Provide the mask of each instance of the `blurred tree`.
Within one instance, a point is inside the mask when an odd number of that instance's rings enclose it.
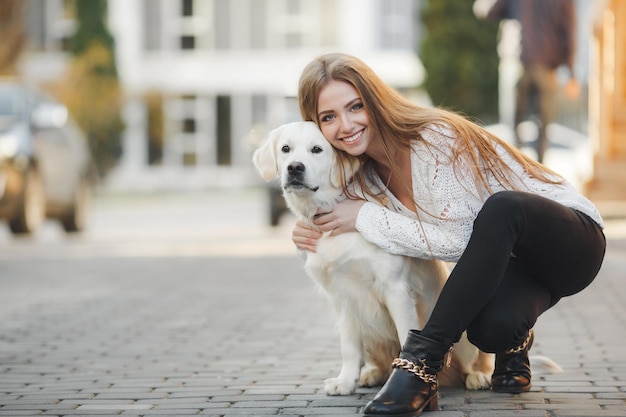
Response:
[[[25,0],[0,0],[0,76],[12,76],[17,75],[17,67],[18,59],[25,45],[24,10]]]
[[[159,165],[162,163],[163,155],[164,117],[163,110],[163,101],[164,101],[162,93],[157,91],[150,91],[144,95],[144,100],[147,110],[148,150],[148,163],[151,165]]]
[[[472,9],[473,1],[467,0],[426,0],[421,11],[421,19],[426,30],[421,46],[420,57],[426,70],[427,76],[424,86],[434,104],[461,112],[470,117],[486,123],[498,122],[498,68],[497,43],[498,23],[476,19]]]
[[[90,48],[93,41],[98,40],[106,49],[114,50],[114,40],[105,23],[107,15],[107,0],[74,0],[75,15],[78,25],[77,29],[69,41],[70,51],[76,56],[83,54]],[[113,71],[115,75],[115,62],[113,61],[108,69]]]
[[[69,47],[74,57],[63,80],[56,89],[57,96],[66,104],[78,123],[87,135],[96,167],[101,176],[106,175],[117,163],[121,154],[121,136],[124,126],[120,112],[123,104],[123,93],[118,79],[114,51],[114,41],[105,24],[107,13],[107,0],[75,0],[69,4],[74,7],[74,13],[77,23],[77,30],[69,40]]]

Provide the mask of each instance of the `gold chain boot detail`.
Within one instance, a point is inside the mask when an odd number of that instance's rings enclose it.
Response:
[[[436,341],[422,336],[420,331],[411,330],[406,340],[399,357],[392,362],[393,370],[388,380],[372,401],[365,406],[363,413],[363,417],[379,417],[383,416],[404,417],[415,417],[421,415],[423,411],[427,410],[431,411],[438,410],[438,393],[437,372],[443,368],[444,357],[452,349]]]
[[[528,354],[534,340],[534,331],[531,329],[525,341],[519,346],[501,353],[496,353],[495,368],[492,378],[492,387],[493,391],[503,393],[517,393],[526,392],[531,389],[531,372]]]

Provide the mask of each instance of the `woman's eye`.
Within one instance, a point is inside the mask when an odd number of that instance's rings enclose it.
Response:
[[[318,146],[314,146],[311,150],[312,153],[315,154],[321,153],[324,150]]]
[[[327,115],[323,116],[320,120],[322,122],[326,122],[332,120],[334,117],[334,115]]]
[[[353,105],[351,109],[354,110],[359,110],[363,108],[363,104],[361,103],[357,103]]]
[[[290,147],[286,145],[284,145],[281,149],[282,152],[285,153],[289,153],[290,151]]]

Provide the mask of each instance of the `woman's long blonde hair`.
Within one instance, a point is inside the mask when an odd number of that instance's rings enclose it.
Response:
[[[462,157],[471,170],[475,185],[492,193],[485,170],[490,173],[500,185],[508,189],[518,189],[518,183],[511,179],[518,177],[496,152],[496,144],[504,147],[510,154],[531,176],[547,183],[562,183],[563,179],[553,171],[535,161],[509,144],[459,114],[443,109],[418,106],[402,96],[382,81],[369,66],[356,57],[339,53],[330,53],[317,57],[305,67],[300,78],[298,96],[301,115],[304,120],[313,121],[319,125],[318,114],[318,99],[320,91],[331,80],[347,82],[355,88],[362,100],[370,122],[369,128],[373,131],[373,136],[381,139],[392,173],[400,171],[390,151],[398,147],[409,147],[411,142],[417,140],[424,140],[419,133],[429,125],[443,127],[450,132],[458,143],[453,150],[453,163],[457,164]],[[361,169],[355,179],[370,195],[374,195],[366,186],[365,175],[366,169]],[[348,156],[340,151],[340,160],[343,164]],[[370,162],[367,157],[362,157],[362,163],[366,164]],[[407,186],[409,193],[413,195],[412,190]]]

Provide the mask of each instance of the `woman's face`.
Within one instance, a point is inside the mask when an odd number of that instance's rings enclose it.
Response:
[[[368,134],[369,119],[364,107],[363,102],[356,89],[349,83],[342,81],[330,80],[320,91],[318,98],[318,123],[323,134],[332,146],[353,156],[358,156],[365,153],[369,145],[371,139]]]

